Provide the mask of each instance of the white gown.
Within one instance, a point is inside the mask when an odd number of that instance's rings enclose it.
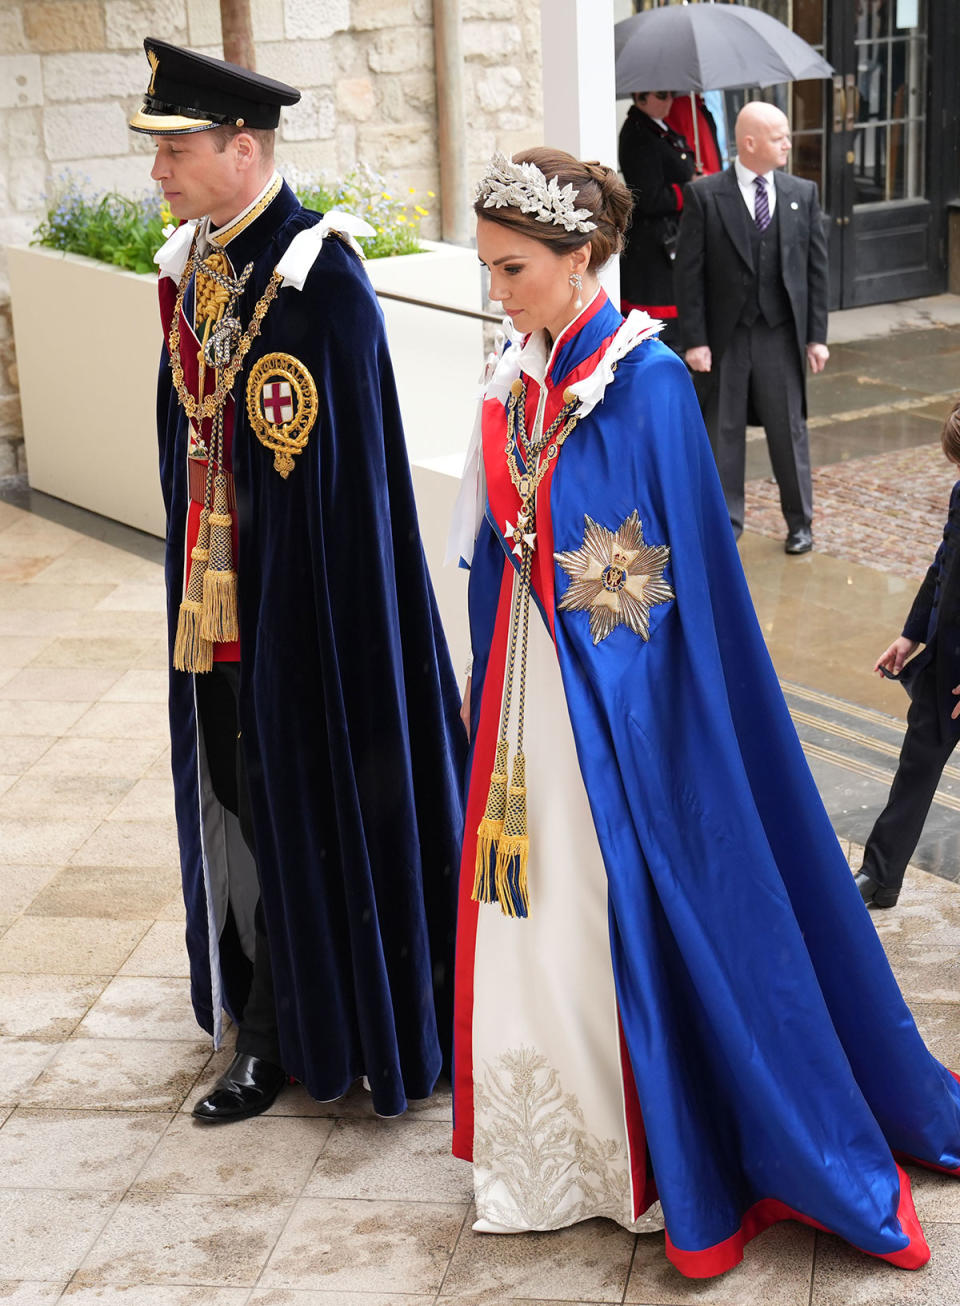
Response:
[[[508,918],[494,905],[480,906],[477,925],[473,1008],[474,1180],[478,1231],[499,1232],[554,1229],[596,1216],[608,1217],[634,1231],[662,1229],[659,1202],[634,1222],[632,1174],[609,932],[606,875],[577,758],[554,645],[537,609],[530,608],[524,747],[527,763],[530,916],[521,920]]]

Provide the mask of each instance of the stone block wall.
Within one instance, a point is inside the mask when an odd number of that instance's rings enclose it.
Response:
[[[219,0],[0,0],[0,246],[27,243],[42,213],[45,196],[66,169],[96,186],[133,195],[148,189],[152,142],[126,129],[149,78],[141,40],[148,34],[220,56]],[[439,190],[432,0],[251,0],[258,70],[302,89],[302,102],[283,113],[278,158],[303,170],[343,173],[361,160],[419,195]],[[478,175],[496,147],[509,153],[542,141],[540,5],[529,0],[462,0],[469,175]],[[5,262],[0,247],[0,479],[25,471],[16,370]],[[422,226],[427,237],[440,235],[435,211]]]

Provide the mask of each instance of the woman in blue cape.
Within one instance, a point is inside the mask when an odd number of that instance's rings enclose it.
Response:
[[[918,1268],[930,1257],[898,1159],[960,1174],[960,1084],[923,1046],[813,784],[755,619],[692,387],[682,363],[656,339],[657,324],[638,312],[623,320],[599,287],[595,271],[620,245],[630,198],[611,170],[537,149],[510,161],[498,155],[478,191],[478,250],[507,313],[510,340],[490,365],[451,542],[468,565],[473,668],[465,709],[472,733],[457,954],[454,1152],[473,1161],[479,1231],[551,1229],[601,1215],[634,1229],[665,1226],[667,1256],[684,1274],[703,1278],[735,1266],[747,1241],[777,1220],[799,1219],[903,1268]]]

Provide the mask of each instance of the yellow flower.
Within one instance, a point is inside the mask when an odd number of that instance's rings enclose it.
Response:
[[[428,216],[428,212],[429,211],[418,205],[414,206],[414,210],[419,216],[424,217]]]
[[[393,198],[388,192],[382,192],[382,198],[389,201]]]
[[[426,193],[428,197],[432,199],[436,197],[434,192],[432,190],[428,190]]]
[[[409,194],[414,195],[416,192],[415,188],[410,187],[408,191]]]
[[[167,225],[174,221],[172,211],[168,203],[164,201],[161,206],[160,214],[162,222]]]
[[[405,216],[401,214],[396,219],[396,224],[406,224],[407,220]]]

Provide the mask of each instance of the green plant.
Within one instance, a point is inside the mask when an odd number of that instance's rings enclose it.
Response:
[[[154,271],[153,257],[176,221],[161,196],[153,194],[134,199],[111,193],[96,193],[69,172],[61,177],[47,212],[35,231],[32,244],[88,256],[141,274]],[[368,221],[377,234],[358,239],[368,258],[419,252],[419,223],[429,212],[415,201],[415,191],[409,188],[405,201],[396,197],[383,177],[361,164],[341,179],[293,173],[289,179],[305,207],[323,212],[337,208]]]
[[[376,236],[359,238],[358,242],[369,258],[419,252],[420,220],[428,215],[428,210],[415,202],[416,190],[409,187],[403,199],[385,178],[364,164],[359,164],[342,178],[330,179],[323,172],[317,176],[293,172],[290,181],[305,207],[321,212],[337,209],[350,213],[368,222],[376,231]],[[434,198],[433,192],[427,191],[427,197]]]
[[[163,227],[173,219],[160,197],[152,195],[133,200],[114,193],[88,194],[76,177],[66,173],[61,177],[52,205],[37,228],[32,243],[84,255],[140,273],[154,271],[153,255],[164,241]]]

